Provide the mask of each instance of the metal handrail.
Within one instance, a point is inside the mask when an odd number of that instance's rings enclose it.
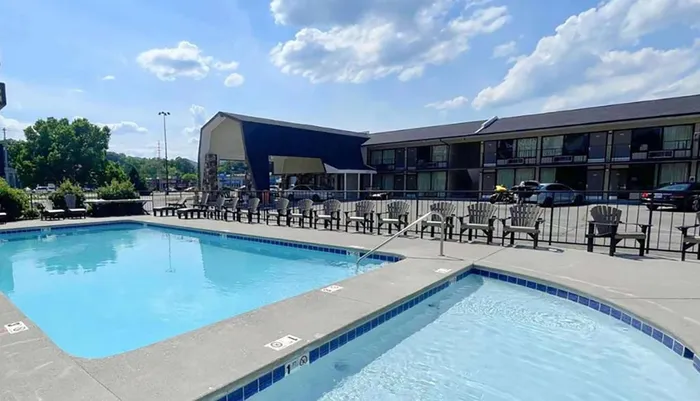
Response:
[[[417,219],[380,244],[369,251],[365,253],[357,259],[356,266],[359,268],[360,262],[372,254],[388,243],[402,234],[407,231],[415,225],[429,217],[436,215],[440,217],[441,226],[440,245],[440,252],[439,256],[444,256],[444,248],[445,226],[445,217],[438,212],[434,211],[430,211]]]

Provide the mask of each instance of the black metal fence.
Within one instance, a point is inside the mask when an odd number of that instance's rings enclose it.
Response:
[[[585,245],[588,223],[591,219],[590,210],[593,206],[603,204],[615,207],[622,211],[622,221],[626,224],[620,229],[627,231],[640,231],[638,224],[649,225],[647,248],[652,251],[680,252],[682,237],[677,227],[697,224],[696,212],[700,207],[700,194],[684,193],[672,194],[649,191],[616,191],[612,192],[577,192],[574,197],[570,194],[534,194],[523,201],[527,202],[545,203],[540,241],[552,244]],[[398,200],[407,202],[410,206],[409,223],[428,212],[432,203],[439,202],[449,202],[455,205],[455,217],[465,216],[469,205],[478,202],[488,202],[493,192],[471,191],[453,191],[448,194],[443,192],[355,190],[341,191],[320,190],[314,191],[294,191],[284,190],[251,192],[219,191],[208,195],[208,203],[213,204],[219,195],[230,197],[236,195],[244,206],[250,197],[261,198],[260,208],[264,210],[274,209],[276,199],[283,197],[290,199],[293,207],[300,199],[313,199],[317,210],[321,210],[326,199],[338,199],[341,203],[341,217],[355,210],[355,203],[360,200],[370,200],[375,203],[374,211],[386,213],[388,204]],[[147,210],[173,202],[201,200],[202,193],[184,193],[154,193],[147,197],[150,201]],[[510,203],[496,202],[497,219],[509,217]],[[637,244],[631,240],[626,240],[617,245],[621,247],[634,248]],[[496,222],[495,238],[502,236],[502,225]],[[527,235],[521,235],[518,241],[531,241]],[[607,240],[597,239],[597,244],[607,245]],[[549,208],[548,197],[557,198]],[[455,232],[459,233],[459,227],[455,227]]]

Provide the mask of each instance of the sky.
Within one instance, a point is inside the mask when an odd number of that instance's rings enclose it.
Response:
[[[169,156],[197,157],[200,126],[219,111],[353,130],[373,132],[632,101],[700,93],[700,0],[260,0],[210,0],[202,2],[171,2],[163,0],[0,0],[0,80],[7,83],[8,106],[0,112],[0,128],[7,127],[8,137],[23,138],[23,128],[40,118],[84,117],[113,129],[109,149],[137,156],[155,157],[164,137],[161,110],[170,112],[166,124]]]

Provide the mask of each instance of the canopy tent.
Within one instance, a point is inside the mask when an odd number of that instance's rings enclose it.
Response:
[[[320,174],[324,173],[347,174],[374,174],[374,170],[366,165],[363,158],[361,145],[369,138],[366,133],[347,131],[259,118],[228,113],[219,112],[203,126],[200,132],[199,153],[200,183],[203,189],[216,189],[216,167],[219,160],[246,160],[255,188],[259,190],[269,189],[270,161],[275,174]]]

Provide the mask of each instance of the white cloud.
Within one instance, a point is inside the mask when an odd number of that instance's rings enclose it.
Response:
[[[360,83],[393,75],[404,81],[420,77],[427,66],[444,64],[453,60],[469,49],[469,41],[477,36],[494,32],[504,26],[510,19],[506,7],[477,8],[485,1],[471,2],[464,0],[364,0],[356,1],[334,0],[272,0],[270,7],[276,23],[301,28],[293,39],[275,46],[270,53],[272,63],[286,74],[302,76],[314,83],[332,81],[337,82]],[[476,7],[473,12],[465,13],[466,8]]]
[[[24,122],[18,120],[0,115],[0,139],[2,139],[2,128],[6,128],[6,134],[8,139],[24,139],[24,135],[23,133],[24,129],[32,124]]]
[[[148,134],[149,130],[141,126],[134,122],[128,121],[123,121],[116,123],[97,123],[95,125],[106,126],[110,129],[112,138],[117,135],[142,134]]]
[[[191,118],[191,124],[182,131],[187,140],[191,142],[192,139],[196,139],[198,142],[201,127],[205,124],[208,119],[208,116],[205,108],[200,105],[192,104],[189,109],[189,111]]]
[[[443,111],[453,110],[462,107],[468,103],[468,99],[463,96],[457,96],[455,98],[439,102],[435,102],[431,103],[425,105],[426,108],[432,108],[436,110]]]
[[[189,78],[197,80],[205,78],[210,72],[212,68],[221,71],[232,71],[238,68],[238,63],[234,61],[230,62],[224,62],[216,59],[210,56],[205,56],[200,48],[195,44],[185,41],[180,41],[176,47],[172,48],[157,48],[148,50],[139,54],[136,59],[137,63],[144,69],[155,75],[160,79],[164,81],[173,81],[179,78]]]
[[[511,56],[517,51],[516,43],[515,41],[512,41],[499,45],[494,48],[492,58],[503,58]]]
[[[481,90],[472,102],[474,108],[507,106],[529,99],[543,99],[547,110],[561,107],[580,106],[615,100],[624,101],[650,97],[675,95],[689,93],[695,72],[689,65],[698,62],[685,49],[645,49],[634,51],[629,50],[646,36],[667,29],[688,27],[697,22],[695,17],[700,14],[700,0],[608,0],[595,7],[569,18],[555,29],[555,34],[540,39],[535,49],[531,54],[518,58],[500,83]],[[655,60],[684,59],[680,65],[662,67],[665,73],[650,71],[656,68],[634,62],[640,58]],[[562,82],[569,83],[571,88],[562,90]],[[579,99],[564,99],[572,94],[579,95]]]
[[[224,85],[228,87],[234,87],[241,86],[244,82],[244,77],[241,75],[237,73],[230,73],[232,74],[228,75],[224,81]]]
[[[115,80],[117,78],[113,75],[107,75],[103,77],[102,80],[107,81]]]

